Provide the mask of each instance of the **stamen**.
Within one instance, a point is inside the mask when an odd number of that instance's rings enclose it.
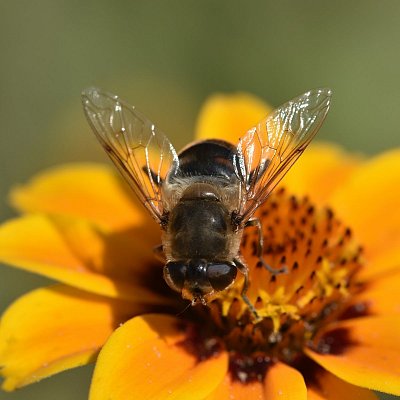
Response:
[[[308,198],[299,199],[293,196],[289,196],[282,190],[263,205],[257,215],[262,224],[264,243],[261,261],[257,253],[258,246],[257,229],[250,226],[244,233],[241,249],[242,257],[248,265],[250,286],[246,295],[256,311],[257,319],[241,297],[242,279],[239,275],[235,284],[228,289],[217,294],[216,298],[209,306],[207,313],[208,334],[219,340],[230,353],[230,370],[233,378],[243,382],[262,379],[269,365],[278,359],[290,364],[298,360],[305,345],[311,343],[322,324],[335,320],[346,309],[346,301],[353,292],[359,289],[356,279],[357,273],[361,266],[360,259],[361,249],[353,242],[351,230],[335,217],[333,210],[316,208]],[[284,269],[288,272],[284,274],[274,274],[263,266],[268,265],[272,271]]]

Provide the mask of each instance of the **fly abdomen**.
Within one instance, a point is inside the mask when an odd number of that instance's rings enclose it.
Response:
[[[238,182],[238,180],[233,163],[236,156],[236,147],[229,143],[221,140],[206,140],[191,145],[184,149],[179,154],[179,169],[167,177],[171,184],[176,180],[184,179],[190,177],[207,177],[222,178],[228,183]]]

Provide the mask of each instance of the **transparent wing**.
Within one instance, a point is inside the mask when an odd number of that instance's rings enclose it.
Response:
[[[244,224],[252,215],[258,206],[264,202],[270,193],[306,148],[321,126],[329,109],[331,98],[331,89],[316,89],[305,93],[284,104],[278,108],[269,116],[247,132],[239,141],[237,148],[237,160],[236,164],[237,174],[241,182],[242,188],[241,203],[239,207],[239,213]]]
[[[161,192],[161,186],[168,172],[178,169],[178,156],[172,145],[164,134],[157,129],[153,123],[148,120],[136,109],[114,95],[95,88],[89,88],[82,93],[82,101],[86,116],[96,136],[108,154],[139,198],[158,222],[162,222],[162,217],[164,212]]]

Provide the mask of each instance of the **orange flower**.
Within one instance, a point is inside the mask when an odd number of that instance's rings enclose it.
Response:
[[[152,248],[160,242],[160,230],[112,171],[105,167],[92,164],[65,166],[43,174],[12,192],[11,201],[24,215],[0,226],[0,261],[57,280],[59,284],[32,291],[16,301],[3,315],[0,327],[0,361],[4,390],[13,390],[61,371],[97,360],[90,393],[90,400],[161,399],[167,398],[184,399],[278,399],[372,399],[377,398],[369,389],[400,395],[400,345],[397,337],[400,325],[400,214],[397,189],[400,176],[399,149],[365,161],[330,145],[314,145],[305,154],[258,212],[265,233],[264,256],[270,266],[286,266],[290,272],[273,277],[258,265],[253,252],[256,232],[250,227],[244,235],[241,250],[250,268],[250,286],[248,294],[261,319],[255,322],[240,296],[241,278],[207,307],[200,305],[184,310],[186,304],[165,285],[162,276],[162,266],[153,257]],[[198,121],[197,137],[203,138],[210,133],[234,140],[270,110],[257,99],[240,94],[234,96],[217,96],[207,102]]]

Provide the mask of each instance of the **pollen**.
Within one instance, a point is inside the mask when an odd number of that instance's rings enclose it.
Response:
[[[242,239],[241,256],[248,266],[250,286],[247,295],[256,310],[256,317],[241,298],[241,290],[244,280],[239,278],[233,286],[219,294],[217,298],[210,304],[209,316],[214,326],[214,333],[222,342],[231,355],[231,372],[235,378],[244,381],[262,376],[262,370],[267,368],[269,363],[278,360],[291,364],[297,361],[305,345],[311,342],[320,326],[336,319],[343,310],[349,297],[358,290],[357,273],[362,266],[362,250],[353,239],[351,230],[342,223],[329,208],[317,209],[307,197],[301,198],[291,196],[282,189],[275,192],[259,210],[256,216],[261,222],[264,241],[263,252],[263,262],[257,257],[257,248],[259,241],[257,229],[252,227],[246,228]],[[277,271],[285,267],[286,273],[273,274],[264,267],[264,263]]]

